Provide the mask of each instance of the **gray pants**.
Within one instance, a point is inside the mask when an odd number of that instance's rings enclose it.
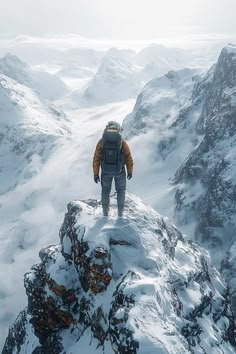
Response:
[[[126,181],[126,175],[125,168],[123,168],[121,174],[115,177],[110,177],[102,175],[101,174],[101,179],[102,191],[101,198],[103,211],[108,212],[110,200],[110,195],[112,184],[112,182],[113,178],[114,178],[115,182],[115,187],[117,194],[117,198],[118,212],[121,213],[123,212],[125,203],[125,199]]]

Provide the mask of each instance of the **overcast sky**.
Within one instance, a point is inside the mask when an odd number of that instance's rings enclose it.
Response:
[[[6,35],[11,34],[15,35],[24,34],[36,35],[76,33],[86,37],[99,38],[122,39],[154,39],[165,36],[169,37],[174,36],[206,34],[236,34],[236,23],[235,19],[236,7],[236,0],[0,0],[0,35]]]

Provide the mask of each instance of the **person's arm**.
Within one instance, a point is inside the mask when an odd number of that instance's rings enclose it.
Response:
[[[127,170],[128,175],[131,179],[133,172],[133,159],[128,145],[123,139],[123,149],[125,158],[125,162]]]
[[[96,148],[94,153],[93,162],[93,170],[94,176],[99,176],[100,164],[101,164],[102,152],[102,144],[101,140],[97,143]]]

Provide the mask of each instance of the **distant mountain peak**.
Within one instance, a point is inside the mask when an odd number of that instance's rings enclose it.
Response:
[[[133,97],[137,95],[141,87],[141,85],[136,66],[126,58],[126,56],[119,55],[117,56],[110,53],[104,57],[98,70],[85,92],[84,98],[91,103],[102,103],[116,101]]]
[[[0,58],[0,69],[1,71],[1,67],[5,65],[7,67],[10,69],[15,70],[20,69],[18,68],[25,69],[30,69],[30,66],[26,63],[22,61],[15,55],[9,52],[7,53],[6,53],[4,57]]]

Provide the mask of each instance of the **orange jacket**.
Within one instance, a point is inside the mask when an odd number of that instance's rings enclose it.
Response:
[[[97,144],[94,154],[93,161],[93,168],[94,176],[98,176],[102,157],[102,138]],[[122,148],[124,153],[125,161],[126,166],[128,174],[132,175],[133,169],[133,159],[128,145],[123,139],[122,142]]]

